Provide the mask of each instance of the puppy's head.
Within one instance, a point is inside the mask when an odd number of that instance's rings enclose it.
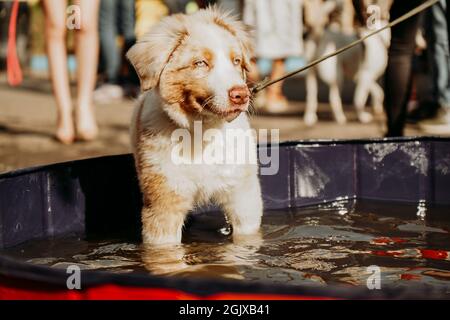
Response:
[[[251,41],[244,24],[214,8],[210,8],[191,15],[175,15],[165,18],[159,23],[142,39],[129,50],[127,56],[135,68],[140,78],[142,90],[156,89],[164,100],[165,110],[172,119],[182,126],[187,126],[190,119],[199,117],[220,118],[231,122],[242,112],[246,111],[249,105],[250,93],[246,83],[246,74],[249,67],[249,60],[251,52]]]

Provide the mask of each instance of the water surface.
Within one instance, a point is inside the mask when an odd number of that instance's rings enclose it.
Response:
[[[404,286],[420,283],[436,287],[443,287],[450,291],[450,207],[428,207],[423,203],[412,205],[378,202],[345,200],[307,208],[271,211],[265,212],[260,236],[244,238],[233,241],[227,234],[226,224],[220,214],[203,214],[192,217],[188,220],[182,245],[167,247],[146,247],[137,242],[126,239],[97,239],[91,235],[87,238],[76,237],[47,240],[36,240],[2,251],[8,255],[26,262],[58,268],[64,268],[75,263],[82,269],[95,269],[119,273],[149,273],[170,276],[193,277],[218,277],[277,283],[326,285],[330,284],[365,285],[370,274],[367,267],[375,265],[381,269],[381,285]]]

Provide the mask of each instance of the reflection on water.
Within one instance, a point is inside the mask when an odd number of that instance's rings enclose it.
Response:
[[[402,285],[421,283],[450,288],[450,221],[449,208],[439,207],[426,207],[424,202],[413,205],[347,200],[343,200],[309,208],[265,212],[261,235],[231,240],[223,231],[226,226],[218,222],[221,216],[202,215],[194,216],[188,221],[183,244],[178,246],[145,247],[138,243],[130,243],[123,240],[88,240],[75,238],[35,241],[4,251],[9,255],[32,263],[61,268],[76,263],[83,269],[98,269],[120,273],[143,272],[168,276],[195,277],[222,277],[246,280],[260,280],[279,283],[324,285],[331,284],[365,284],[369,275],[367,267],[373,265],[381,267],[381,284]]]

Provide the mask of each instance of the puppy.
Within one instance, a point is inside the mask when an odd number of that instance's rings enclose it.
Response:
[[[202,160],[207,149],[221,150],[226,153],[234,153],[235,144],[219,139],[201,139],[201,148],[193,148],[194,152],[179,156],[173,151],[181,145],[173,137],[174,132],[183,131],[190,137],[195,136],[195,129],[200,124],[205,133],[210,129],[224,138],[230,130],[239,138],[248,139],[246,151],[256,159],[256,144],[254,135],[247,135],[250,128],[246,113],[250,102],[250,92],[245,81],[251,53],[251,41],[244,24],[214,8],[209,8],[190,15],[175,15],[164,18],[145,36],[128,51],[127,56],[139,75],[143,92],[132,120],[131,135],[133,151],[143,198],[142,219],[144,244],[176,244],[181,242],[183,224],[187,215],[195,206],[212,201],[221,207],[232,226],[234,237],[258,233],[263,209],[259,181],[257,176],[258,168],[256,162],[234,163],[206,163]]]

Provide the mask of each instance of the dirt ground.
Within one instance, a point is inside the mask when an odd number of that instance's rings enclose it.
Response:
[[[12,88],[7,85],[5,76],[3,73],[0,77],[0,172],[5,172],[19,168],[97,156],[128,153],[129,149],[128,128],[134,102],[129,100],[97,106],[97,114],[101,132],[97,141],[77,143],[70,146],[64,146],[54,140],[53,135],[55,128],[55,103],[52,95],[50,83],[46,80],[38,79],[27,79],[20,87]],[[322,104],[319,109],[320,123],[312,128],[308,128],[302,123],[301,114],[304,104],[300,102],[292,103],[293,112],[288,115],[279,116],[267,115],[256,115],[251,117],[251,123],[256,130],[262,128],[269,129],[276,128],[280,129],[280,140],[327,139],[349,139],[375,137],[381,137],[383,133],[382,118],[370,124],[361,124],[355,121],[355,116],[350,105],[346,109],[349,120],[348,124],[342,126],[337,124],[332,120],[328,105]],[[407,130],[408,135],[418,135],[415,130]]]

